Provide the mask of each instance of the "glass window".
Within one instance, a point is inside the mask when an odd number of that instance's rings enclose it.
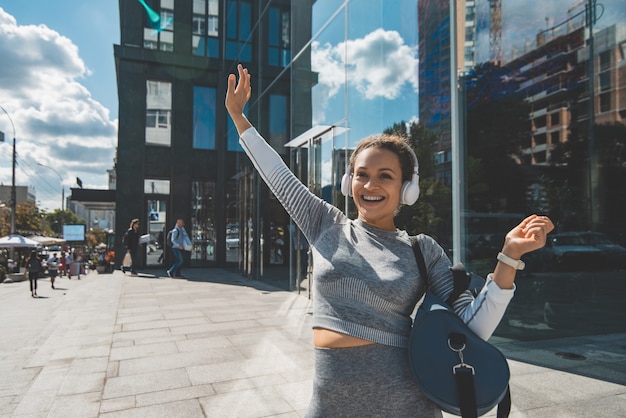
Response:
[[[282,154],[286,152],[284,145],[287,143],[288,127],[287,97],[284,95],[270,95],[269,120],[270,133],[269,138],[270,136],[269,142],[277,152]]]
[[[252,8],[250,3],[246,1],[241,1],[229,0],[227,4],[226,53],[226,59],[239,60],[246,62],[251,62],[252,58],[251,38],[250,35],[252,24]]]
[[[269,11],[268,38],[268,64],[270,65],[283,67],[288,65],[290,60],[290,15],[289,11],[284,11],[277,7],[271,7]]]
[[[219,4],[218,0],[194,0],[193,6],[192,25],[192,50],[194,55],[214,57],[219,57]]]
[[[164,247],[166,234],[166,200],[157,200],[147,199],[147,233],[151,236],[151,241],[145,245],[146,257],[146,266],[156,266],[162,264],[164,261]]]
[[[173,36],[174,32],[174,0],[160,0],[160,8],[157,0],[145,0],[144,29],[144,48],[149,49],[159,49],[163,51],[174,51]]]
[[[188,229],[193,247],[191,253],[191,264],[197,266],[204,265],[208,262],[215,260],[215,242],[216,238],[215,231],[215,183],[206,181],[192,181],[191,205],[192,211],[191,224]]]
[[[172,100],[171,83],[162,81],[148,80],[147,83],[145,140],[147,144],[171,146],[171,104]]]
[[[170,180],[152,179],[144,179],[144,194],[163,194],[167,195],[170,194]]]
[[[216,89],[207,87],[194,86],[193,119],[193,148],[198,149],[215,149],[215,119],[216,111],[215,107],[216,101]]]
[[[623,147],[626,127],[617,111],[617,93],[625,84],[614,73],[615,61],[626,35],[608,15],[621,12],[617,5],[606,3],[604,14],[594,26],[594,56],[588,57],[589,29],[585,24],[583,6],[574,13],[553,9],[554,2],[537,3],[537,8],[502,9],[503,30],[501,39],[502,63],[490,60],[491,38],[488,25],[476,25],[476,63],[461,80],[464,109],[461,116],[466,125],[459,143],[466,148],[464,185],[461,189],[463,203],[460,254],[470,270],[486,275],[494,266],[493,257],[501,250],[505,233],[528,214],[549,214],[556,226],[545,248],[525,255],[526,269],[518,274],[516,294],[495,333],[497,337],[521,341],[595,335],[626,331],[626,309],[621,292],[625,290],[623,269],[626,264],[626,232],[624,188],[626,169],[614,152]],[[420,20],[419,30],[432,29],[423,39],[432,40],[438,27]],[[588,230],[610,240],[613,251],[590,238]],[[420,55],[420,67],[434,65],[438,56]],[[595,97],[589,98],[588,79],[596,82]],[[477,8],[477,20],[489,19],[489,10],[484,14]],[[419,18],[436,18],[436,12]],[[425,1],[434,10],[436,1]],[[420,96],[429,92],[420,86]]]

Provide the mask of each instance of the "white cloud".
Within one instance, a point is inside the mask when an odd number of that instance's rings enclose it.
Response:
[[[52,171],[37,166],[37,161],[52,167],[64,178],[64,188],[75,187],[75,177],[81,177],[85,187],[107,188],[106,170],[112,168],[117,140],[117,120],[111,120],[109,110],[94,99],[91,94],[80,82],[91,74],[80,56],[77,46],[69,39],[43,25],[19,25],[15,18],[0,8],[0,54],[3,63],[0,67],[0,103],[10,115],[15,125],[19,168],[16,172],[16,184],[21,185],[35,185],[38,199],[44,207],[57,208],[60,204],[60,196],[55,196],[55,190],[51,190],[51,183],[60,192],[59,179]],[[13,135],[5,113],[0,112],[0,128],[8,139]],[[3,164],[0,170],[0,181],[8,185],[11,180],[10,164]],[[0,146],[0,157],[3,161],[11,156],[11,140]]]
[[[410,46],[405,44],[403,39],[397,31],[378,29],[361,38],[339,43],[334,46],[328,43],[322,45],[317,42],[312,42],[312,70],[318,73],[318,84],[314,90],[317,99],[315,103],[319,106],[314,111],[314,121],[320,122],[324,120],[323,113],[330,98],[336,95],[347,79],[348,84],[355,88],[368,100],[380,97],[392,100],[398,98],[407,82],[416,93],[418,89],[418,69],[417,46]]]

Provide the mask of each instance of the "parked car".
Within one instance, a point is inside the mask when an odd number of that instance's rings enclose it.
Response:
[[[603,259],[602,250],[597,248],[585,241],[581,232],[566,232],[557,234],[549,235],[547,245],[551,251],[554,268],[558,270],[594,270],[601,267]]]
[[[602,258],[604,263],[603,267],[611,269],[616,268],[621,269],[626,268],[626,249],[609,238],[606,234],[598,232],[584,232],[580,235],[586,243],[602,251]]]
[[[235,249],[239,247],[239,236],[238,232],[236,233],[228,233],[226,236],[226,245],[228,249]]]

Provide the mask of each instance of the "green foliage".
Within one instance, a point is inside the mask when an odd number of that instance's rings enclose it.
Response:
[[[52,212],[45,214],[45,221],[46,223],[54,234],[60,235],[63,233],[62,229],[62,225],[81,224],[86,224],[85,219],[80,218],[72,212],[68,210],[61,211],[60,209],[56,209]]]
[[[27,235],[36,233],[42,229],[41,214],[34,202],[24,202],[16,206],[16,215],[15,219],[16,225],[16,230],[23,235]]]

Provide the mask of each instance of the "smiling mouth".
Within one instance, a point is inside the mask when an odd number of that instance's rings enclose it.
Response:
[[[384,200],[384,197],[380,196],[376,196],[362,195],[362,199],[367,202],[378,202]]]

